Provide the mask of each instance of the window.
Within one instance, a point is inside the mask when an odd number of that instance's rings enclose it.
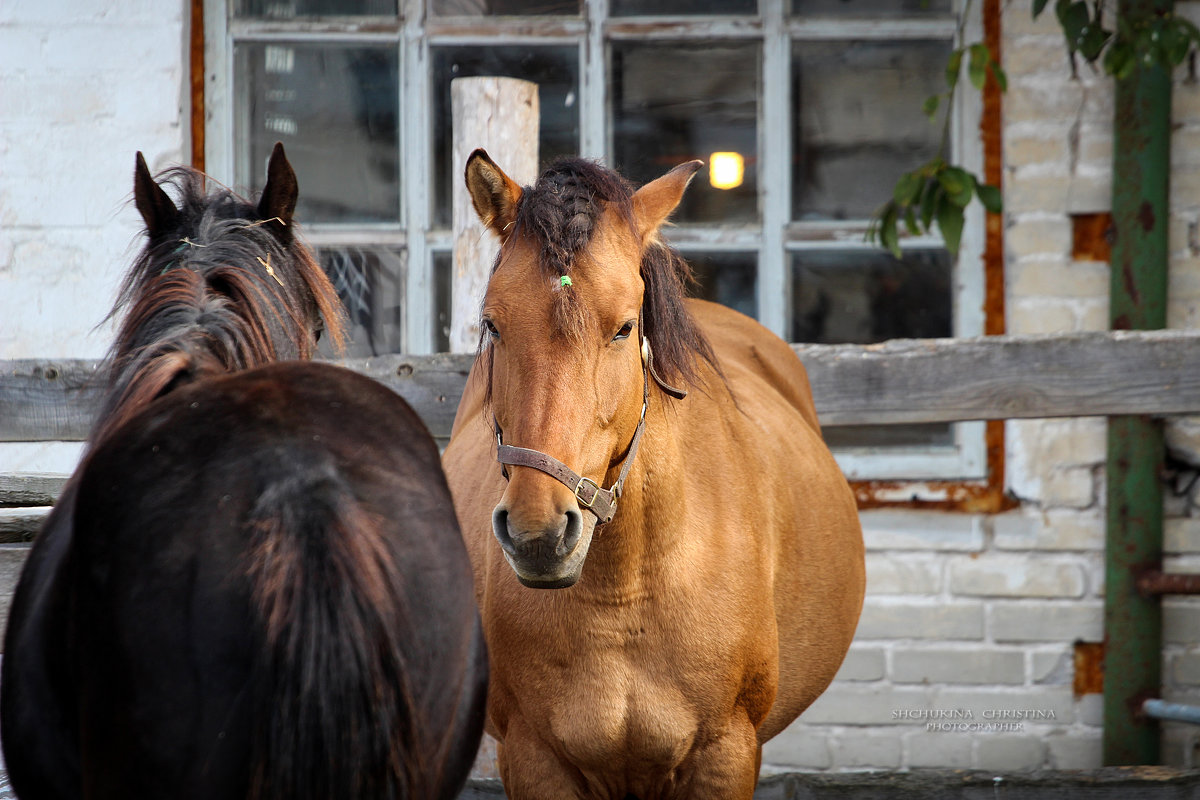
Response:
[[[457,76],[506,75],[538,83],[541,109],[540,160],[576,153],[601,159],[641,183],[690,158],[706,161],[666,234],[696,268],[699,295],[747,312],[790,341],[863,343],[898,337],[967,336],[983,333],[982,212],[972,207],[956,262],[934,237],[909,237],[899,262],[863,241],[870,215],[889,196],[897,175],[935,153],[942,132],[920,110],[925,98],[941,90],[946,59],[959,33],[955,0],[415,0],[206,0],[206,165],[215,178],[254,191],[273,141],[283,141],[301,179],[300,219],[342,293],[355,325],[355,355],[445,349],[451,248],[450,195],[463,166],[450,163],[450,82]],[[985,476],[983,423],[827,430],[840,462],[851,478],[959,479]],[[953,157],[981,172],[978,97],[967,91],[958,98],[951,128]],[[973,39],[980,23],[969,19],[965,28]]]

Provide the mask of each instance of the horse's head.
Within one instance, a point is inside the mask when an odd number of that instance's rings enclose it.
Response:
[[[253,204],[220,187],[210,190],[205,175],[180,167],[167,174],[179,197],[178,204],[151,174],[140,152],[135,159],[134,202],[146,225],[146,244],[124,281],[111,317],[126,311],[111,352],[109,370],[110,392],[100,417],[115,425],[126,413],[179,385],[203,376],[245,369],[282,359],[307,358],[315,353],[317,337],[325,330],[340,348],[344,337],[339,299],[312,252],[296,234],[293,217],[298,192],[296,177],[280,144],[276,145],[269,162],[267,181],[259,201]]]
[[[534,187],[519,187],[480,149],[467,161],[466,182],[476,210],[484,224],[498,235],[502,244],[483,302],[481,354],[488,366],[488,396],[497,431],[498,453],[510,482],[493,515],[494,531],[507,559],[524,585],[543,588],[567,587],[578,581],[597,521],[606,523],[636,452],[652,380],[679,396],[666,381],[696,383],[695,355],[711,360],[711,352],[683,307],[683,284],[691,277],[685,262],[658,241],[657,230],[677,204],[700,162],[686,163],[634,192],[617,174],[584,160],[560,161],[545,171]]]

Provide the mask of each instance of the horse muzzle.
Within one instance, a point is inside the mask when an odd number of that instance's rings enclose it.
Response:
[[[509,507],[503,502],[492,512],[493,531],[505,558],[523,585],[530,588],[553,589],[570,587],[576,583],[581,574],[596,522],[594,515],[585,515],[577,508],[572,507],[557,517],[543,523],[525,524],[511,513]]]

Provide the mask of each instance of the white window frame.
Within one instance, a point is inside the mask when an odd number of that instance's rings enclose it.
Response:
[[[204,0],[206,65],[206,168],[215,179],[231,185],[234,178],[234,40],[293,39],[318,32],[323,40],[372,43],[393,42],[399,50],[401,127],[401,219],[395,225],[345,226],[306,225],[307,238],[315,247],[354,243],[402,247],[407,251],[405,343],[408,353],[429,353],[435,348],[433,255],[451,250],[452,231],[431,228],[432,143],[429,118],[433,88],[430,48],[442,45],[532,44],[553,45],[576,44],[579,48],[580,156],[603,159],[612,151],[607,89],[610,43],[654,37],[675,41],[715,38],[759,42],[762,55],[762,95],[759,102],[760,224],[724,227],[674,226],[665,235],[681,251],[757,253],[757,305],[760,322],[780,336],[790,331],[791,254],[808,249],[862,248],[863,228],[791,221],[790,59],[793,39],[870,38],[879,39],[949,37],[956,31],[954,20],[847,20],[788,18],[785,0],[759,0],[759,17],[609,17],[609,0],[584,0],[584,15],[574,18],[502,17],[437,17],[425,11],[426,0],[400,0],[401,17],[393,21],[341,19],[330,22],[232,20],[232,0]],[[985,422],[956,423],[953,446],[935,447],[837,450],[834,455],[849,478],[887,480],[975,480],[987,477]],[[985,218],[978,202],[968,207],[954,280],[954,336],[963,337],[983,335]],[[979,175],[984,169],[979,125],[982,111],[980,92],[959,88],[951,134],[955,161]],[[982,25],[978,3],[966,3],[965,41],[980,40]],[[940,248],[939,237],[902,237],[903,248]]]

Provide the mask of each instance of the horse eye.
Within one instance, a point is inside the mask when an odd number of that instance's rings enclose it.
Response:
[[[618,341],[626,339],[631,335],[635,322],[631,320],[625,323],[614,337],[612,341]]]
[[[483,322],[486,331],[489,337],[493,340],[499,340],[500,337],[499,332],[495,325],[491,319],[485,318]]]

